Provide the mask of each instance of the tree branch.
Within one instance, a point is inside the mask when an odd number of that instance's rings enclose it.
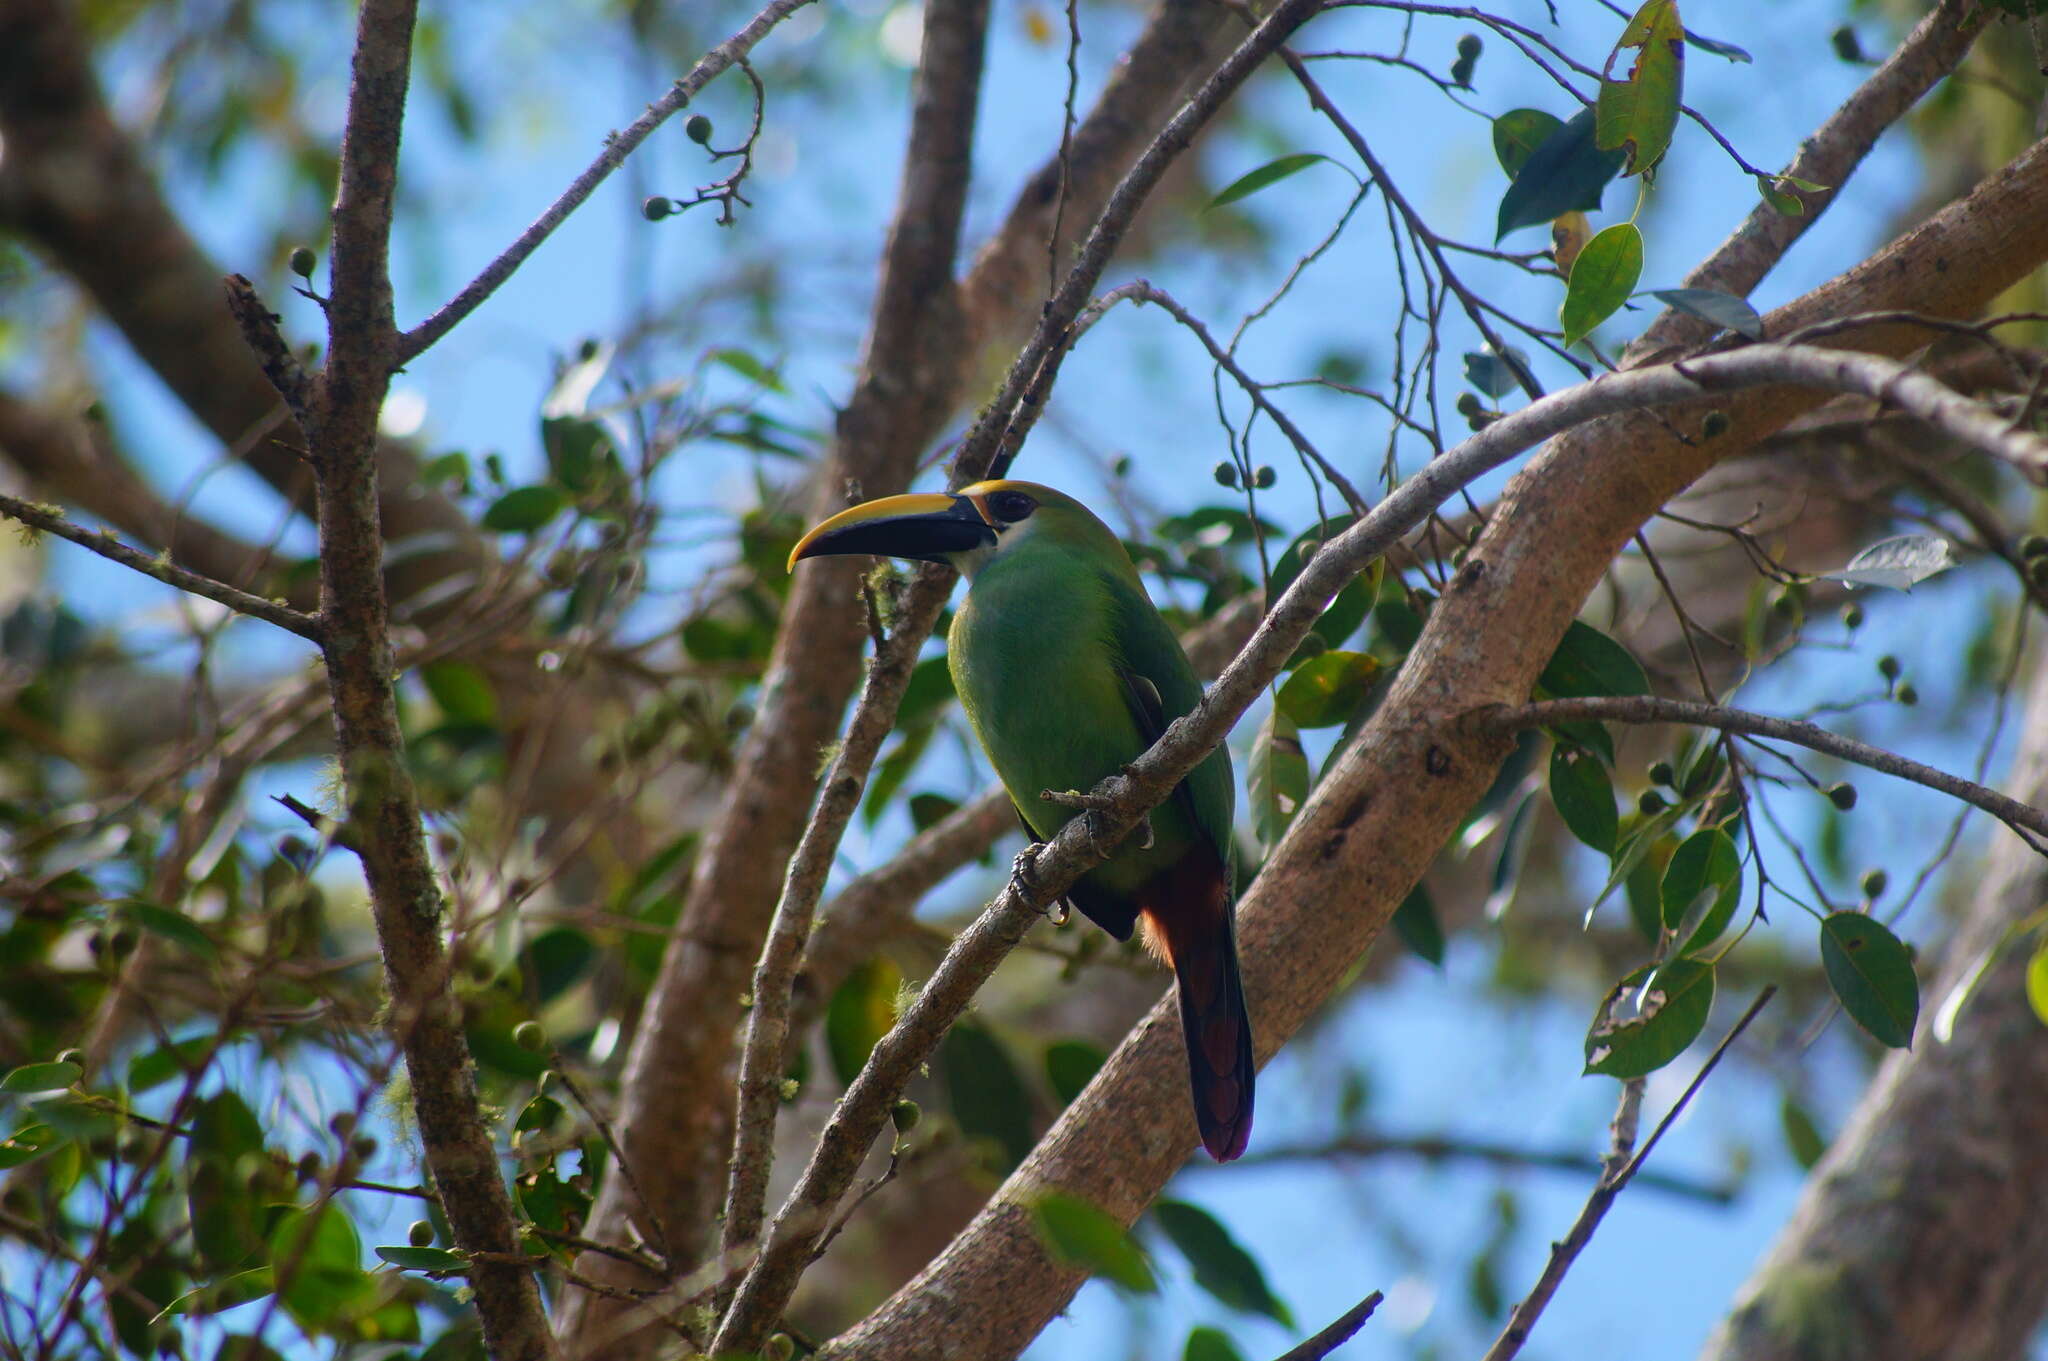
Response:
[[[397,340],[396,362],[402,366],[437,342],[493,294],[525,261],[662,123],[685,107],[710,82],[748,54],[779,23],[811,0],[772,0],[741,29],[705,54],[693,69],[622,132],[608,135],[605,149],[532,224],[455,297]]]
[[[1678,435],[1705,414],[1699,401],[1662,415],[1599,419],[1559,440],[1511,480],[1469,556],[1431,610],[1423,634],[1359,737],[1337,754],[1238,909],[1246,986],[1262,1053],[1271,1054],[1327,999],[1494,776],[1508,747],[1502,740],[1462,731],[1455,717],[1481,704],[1522,702],[1584,600],[1622,547],[1655,511],[1719,460],[1742,450],[1815,404],[1808,392],[1780,386],[1759,389],[1729,412],[1729,434],[1707,445]],[[1185,1075],[1176,1015],[1169,1000],[1147,1015],[969,1227],[913,1281],[822,1353],[836,1361],[856,1357],[916,1361],[1021,1347],[1070,1296],[1083,1276],[1053,1261],[1032,1228],[1024,1201],[1045,1186],[1082,1197],[1128,1223],[1182,1163],[1190,1141],[1169,1134],[1185,1123]],[[1892,245],[1766,320],[1780,335],[1823,318],[1893,306],[1967,317],[2048,256],[2048,148],[2035,147]],[[1858,348],[1901,354],[1916,337],[1875,327],[1854,336]],[[1298,579],[1274,617],[1306,602]],[[1398,499],[1445,461],[1439,458],[1393,494]],[[1552,408],[1548,397],[1499,422]],[[1267,646],[1271,619],[1250,646]]]
[[[1335,1160],[1409,1157],[1432,1163],[1468,1161],[1505,1169],[1528,1168],[1572,1173],[1601,1172],[1601,1160],[1578,1152],[1526,1148],[1510,1143],[1441,1136],[1395,1136],[1363,1134],[1342,1136],[1325,1141],[1255,1149],[1230,1166],[1238,1167],[1272,1163],[1324,1163]],[[1737,1192],[1732,1186],[1707,1184],[1687,1178],[1645,1170],[1637,1177],[1638,1183],[1678,1196],[1724,1207],[1734,1202]]]
[[[1614,721],[1630,723],[1676,723],[1789,742],[1934,789],[1992,814],[2004,823],[2048,837],[2048,809],[2034,808],[1979,784],[1808,723],[1697,702],[1639,696],[1633,697],[1553,700],[1474,711],[1472,721],[1484,728],[1500,733],[1575,721]]]
[[[752,1000],[742,1052],[735,1139],[725,1205],[722,1251],[734,1256],[758,1235],[763,1220],[792,1009],[792,984],[837,847],[858,805],[873,761],[890,730],[928,629],[899,627],[877,651],[847,733],[822,784],[819,799],[788,868],[784,889],[754,975]],[[951,574],[919,573],[911,590],[918,599],[905,613],[913,620],[936,615],[952,586]]]
[[[323,641],[349,825],[364,869],[390,997],[389,1029],[404,1052],[421,1142],[457,1247],[472,1257],[470,1277],[487,1348],[494,1357],[539,1361],[553,1354],[547,1322],[519,1237],[489,1129],[484,1122],[442,932],[442,896],[426,851],[418,802],[395,709],[395,664],[384,592],[378,490],[377,421],[394,364],[395,340],[387,258],[415,16],[415,0],[365,0],[359,14],[337,196],[327,365],[307,403],[310,458],[317,481]]]
[[[709,833],[629,1056],[621,1086],[621,1133],[628,1155],[676,1229],[678,1253],[695,1253],[725,1190],[732,1107],[703,1097],[726,1082],[739,1004],[783,883],[782,870],[806,822],[807,803],[796,791],[809,789],[856,680],[865,632],[853,602],[862,566],[842,559],[815,562],[792,584],[758,707],[727,788],[724,812]],[[987,24],[988,0],[934,0],[925,9],[925,36],[899,200],[883,260],[861,373],[837,424],[835,448],[813,507],[821,516],[836,508],[849,481],[870,497],[907,486],[920,453],[956,401],[960,371],[953,317],[955,256],[969,182]],[[623,1315],[610,1303],[571,1295],[559,1317],[559,1335],[579,1354],[605,1337],[606,1359],[621,1356]],[[590,1219],[593,1238],[618,1235],[631,1211],[616,1182],[607,1182]],[[897,622],[911,645],[930,630],[932,619]],[[612,1263],[596,1262],[589,1272],[617,1284]],[[643,1327],[631,1355],[659,1340]]]
[[[1280,1356],[1275,1361],[1321,1361],[1357,1333],[1376,1310],[1383,1298],[1381,1292],[1373,1291],[1325,1328]]]
[[[108,531],[88,531],[65,518],[57,508],[0,494],[0,513],[36,531],[50,533],[172,587],[212,601],[238,613],[261,620],[317,643],[322,639],[322,622],[280,602],[268,600],[172,564],[167,554],[153,556],[123,545]]]

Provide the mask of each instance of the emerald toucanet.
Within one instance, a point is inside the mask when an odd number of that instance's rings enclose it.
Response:
[[[1034,839],[1049,841],[1078,810],[1040,798],[1041,791],[1086,791],[1136,758],[1202,697],[1198,679],[1115,534],[1077,500],[1029,481],[993,480],[952,493],[890,496],[856,506],[817,525],[796,545],[789,562],[822,555],[869,554],[951,564],[970,578],[970,591],[955,615],[948,638],[949,670],[969,721]],[[1220,748],[1205,758],[1150,817],[1151,843],[1134,834],[1069,889],[1069,900],[1120,941],[1142,920],[1147,943],[1174,968],[1201,1143],[1220,1162],[1240,1156],[1250,1135],[1254,1089],[1253,1047],[1234,940],[1232,838],[1234,783],[1227,753]]]

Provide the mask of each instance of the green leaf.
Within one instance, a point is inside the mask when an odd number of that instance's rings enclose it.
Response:
[[[1239,1245],[1222,1223],[1200,1207],[1186,1202],[1162,1198],[1154,1204],[1152,1215],[1191,1266],[1196,1284],[1227,1306],[1237,1310],[1264,1315],[1289,1328],[1293,1319],[1283,1302],[1273,1295],[1256,1260]]]
[[[1355,713],[1368,697],[1381,666],[1376,659],[1364,653],[1332,650],[1313,657],[1297,668],[1280,687],[1276,703],[1299,728],[1308,729],[1343,724]]]
[[[1582,621],[1575,620],[1570,626],[1537,682],[1549,698],[1616,697],[1649,694],[1649,682],[1642,668],[1624,646]]]
[[[155,1048],[132,1059],[127,1066],[127,1084],[131,1094],[139,1095],[173,1079],[190,1075],[214,1048],[215,1035],[201,1034]]]
[[[957,810],[960,806],[957,800],[934,792],[922,792],[911,796],[908,805],[914,829],[918,832],[924,832]]]
[[[2044,939],[2031,956],[2025,974],[2025,990],[2030,1005],[2036,1017],[2044,1025],[2048,1025],[2048,939]],[[19,1139],[23,1136],[18,1133],[14,1138]]]
[[[1062,1040],[1049,1045],[1045,1055],[1045,1069],[1049,1083],[1062,1106],[1070,1104],[1093,1078],[1106,1060],[1106,1053],[1094,1044],[1080,1040]]]
[[[488,677],[476,666],[459,660],[443,660],[427,664],[419,670],[422,682],[441,711],[448,719],[494,727],[498,723],[499,711],[494,689]]]
[[[218,955],[218,948],[206,932],[181,913],[143,900],[132,899],[124,902],[118,907],[118,915],[133,923],[140,930],[159,937],[204,958],[212,958]]]
[[[1649,818],[1640,818],[1622,839],[1614,856],[1610,878],[1585,914],[1585,922],[1589,925],[1598,908],[1616,889],[1628,882],[1640,866],[1688,810],[1689,805],[1682,802],[1666,808]],[[1661,917],[1661,900],[1654,915]]]
[[[1579,841],[1609,856],[1617,847],[1618,817],[1611,782],[1605,766],[1596,756],[1561,744],[1553,744],[1549,772],[1550,796],[1567,828]]]
[[[1433,965],[1442,966],[1446,942],[1444,930],[1426,886],[1419,881],[1402,902],[1391,921],[1395,930],[1410,950]]]
[[[0,1171],[22,1165],[50,1151],[64,1141],[62,1135],[50,1124],[38,1122],[21,1127],[0,1144]]]
[[[460,1252],[436,1247],[416,1247],[408,1245],[381,1245],[373,1248],[374,1254],[384,1261],[405,1270],[459,1272],[467,1270],[467,1260]]]
[[[1035,1231],[1052,1256],[1065,1265],[1081,1268],[1133,1293],[1150,1294],[1157,1290],[1157,1282],[1147,1258],[1124,1227],[1097,1206],[1068,1193],[1049,1189],[1041,1191],[1029,1204]]]
[[[842,1085],[849,1085],[865,1064],[871,1050],[896,1021],[896,998],[902,983],[902,974],[892,960],[878,954],[857,966],[834,993],[827,1006],[825,1028],[828,1054],[835,1075]]]
[[[524,1104],[514,1122],[514,1130],[521,1133],[552,1128],[566,1115],[566,1109],[560,1101],[548,1095],[535,1095]]]
[[[564,502],[560,493],[550,486],[536,485],[512,489],[499,497],[483,514],[481,522],[485,529],[500,533],[531,533],[543,527],[563,510]]]
[[[1219,1329],[1205,1325],[1192,1329],[1186,1341],[1181,1361],[1244,1361],[1242,1354],[1228,1336]]]
[[[1628,156],[1626,174],[1639,174],[1655,166],[1668,149],[1679,116],[1683,76],[1684,34],[1675,0],[1648,0],[1629,21],[1603,69],[1596,107],[1597,145],[1604,150],[1621,150]],[[1612,79],[1617,62],[1632,48],[1638,51],[1625,79]]]
[[[1310,772],[1295,723],[1277,703],[1259,728],[1253,744],[1247,788],[1256,834],[1269,850],[1283,837],[1308,793]]]
[[[1621,151],[1603,151],[1595,143],[1595,110],[1588,106],[1563,124],[1536,148],[1502,197],[1497,217],[1496,240],[1519,228],[1547,223],[1568,211],[1597,211],[1604,188],[1620,171],[1626,158]]]
[[[266,1265],[233,1274],[220,1281],[203,1284],[172,1301],[150,1321],[157,1324],[170,1316],[190,1313],[214,1314],[271,1294],[274,1289],[272,1268]]]
[[[1317,153],[1300,153],[1280,157],[1256,168],[1241,176],[1211,199],[1205,210],[1220,207],[1243,199],[1328,158]]]
[[[1562,121],[1548,112],[1530,108],[1517,108],[1495,119],[1492,126],[1492,139],[1498,162],[1510,180],[1516,179],[1537,149],[1563,126]]]
[[[1677,847],[1666,867],[1660,888],[1661,919],[1666,928],[1681,934],[1680,954],[1690,954],[1711,944],[1725,930],[1739,902],[1741,887],[1740,854],[1732,838],[1717,826],[1697,830]]]
[[[1821,959],[1830,987],[1849,1015],[1876,1040],[1891,1048],[1910,1048],[1919,1007],[1919,990],[1909,951],[1885,925],[1862,913],[1843,911],[1831,914],[1821,922]]]
[[[1760,340],[1763,336],[1762,320],[1747,299],[1719,290],[1702,288],[1670,288],[1649,291],[1648,295],[1679,311],[1740,334],[1752,340]]]
[[[1620,222],[1601,231],[1588,242],[1574,262],[1560,315],[1566,346],[1575,345],[1621,307],[1635,289],[1642,268],[1643,246],[1640,230],[1631,222]]]
[[[1759,193],[1770,205],[1783,216],[1802,216],[1805,212],[1805,205],[1799,197],[1768,176],[1758,174],[1756,181]]]
[[[1006,1172],[1024,1159],[1034,1143],[1030,1097],[1007,1049],[983,1026],[969,1022],[958,1024],[948,1033],[939,1050],[939,1070],[951,1110],[963,1133],[971,1139],[981,1139],[999,1153],[992,1170]]]
[[[69,1089],[83,1077],[83,1069],[79,1064],[66,1061],[54,1061],[24,1065],[13,1069],[0,1079],[0,1092],[19,1094],[59,1091]]]
[[[1662,966],[1648,965],[1631,972],[1604,1000],[1585,1039],[1586,1071],[1624,1079],[1643,1076],[1670,1063],[1700,1035],[1708,1018],[1714,995],[1713,966],[1694,959],[1677,959]]]
[[[599,489],[618,468],[613,439],[608,429],[601,421],[580,416],[545,417],[541,423],[542,446],[552,475],[556,482],[573,495],[580,496]]]
[[[1825,1152],[1828,1143],[1807,1110],[1788,1094],[1781,1100],[1780,1119],[1788,1150],[1803,1168],[1810,1170]]]
[[[745,379],[771,391],[781,393],[787,390],[777,373],[753,354],[743,349],[728,347],[711,350],[708,356],[710,360],[725,367]]]
[[[378,1289],[375,1279],[362,1269],[360,1241],[352,1221],[338,1204],[329,1203],[313,1211],[294,1209],[280,1216],[269,1237],[279,1296],[291,1316],[309,1331],[339,1332],[373,1302]]]

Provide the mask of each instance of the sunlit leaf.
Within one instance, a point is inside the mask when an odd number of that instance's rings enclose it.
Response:
[[[1357,711],[1370,693],[1381,666],[1376,659],[1362,652],[1328,651],[1310,659],[1297,668],[1280,687],[1277,703],[1302,730],[1343,724]]]
[[[2048,1025],[2048,939],[2035,949],[2030,957],[2025,976],[2025,987],[2028,1000],[2035,1015],[2044,1025]]]
[[[1239,201],[1328,158],[1317,153],[1300,153],[1281,157],[1266,163],[1241,176],[1217,194],[1206,206],[1211,209]]]
[[[826,1047],[834,1073],[842,1085],[850,1084],[864,1066],[873,1047],[895,1022],[897,993],[902,983],[901,971],[887,956],[875,955],[856,967],[829,1000],[825,1020]]]
[[[1936,534],[1908,534],[1882,540],[1862,550],[1841,570],[1819,574],[1825,579],[1841,581],[1853,587],[1876,586],[1908,591],[1915,585],[1956,565],[1957,561],[1951,540]]]
[[[1910,1048],[1919,1007],[1919,987],[1908,949],[1886,926],[1865,914],[1845,911],[1831,914],[1821,922],[1820,956],[1830,987],[1851,1018],[1881,1044],[1895,1048]]]
[[[1585,1071],[1624,1079],[1643,1076],[1671,1062],[1699,1036],[1709,1016],[1714,996],[1713,967],[1695,959],[1678,959],[1661,966],[1645,966],[1630,973],[1603,1001],[1585,1040]]]
[[[19,1128],[4,1140],[0,1140],[0,1171],[24,1164],[48,1152],[63,1142],[63,1136],[49,1123],[37,1122]]]
[[[1597,104],[1597,145],[1604,150],[1622,150],[1628,155],[1627,174],[1638,174],[1655,166],[1668,149],[1680,112],[1685,40],[1675,0],[1647,0],[1629,21],[1603,69]],[[1636,53],[1624,79],[1614,79],[1615,67],[1632,50]]]
[[[1227,1335],[1219,1329],[1204,1325],[1191,1329],[1184,1346],[1181,1361],[1244,1361],[1243,1355]]]
[[[1560,313],[1565,345],[1575,345],[1622,306],[1634,291],[1642,269],[1643,249],[1641,233],[1631,221],[1612,225],[1595,235],[1579,253],[1572,266],[1567,292]]]
[[[466,1270],[467,1260],[459,1252],[443,1248],[402,1245],[381,1245],[373,1248],[374,1253],[383,1261],[407,1270],[457,1272]]]
[[[1068,1193],[1048,1189],[1039,1192],[1029,1204],[1035,1231],[1054,1258],[1065,1264],[1085,1270],[1133,1293],[1148,1294],[1156,1292],[1157,1282],[1147,1258],[1125,1228],[1096,1205]]]
[[[541,485],[514,488],[505,493],[486,509],[481,520],[483,528],[500,533],[531,533],[543,527],[558,515],[565,506],[561,494],[552,487]]]
[[[437,705],[448,718],[483,725],[494,725],[498,719],[498,707],[494,687],[482,671],[471,663],[451,659],[432,662],[422,667],[420,673],[422,681]]]
[[[77,1083],[83,1077],[83,1069],[79,1064],[67,1061],[54,1061],[22,1065],[8,1072],[0,1081],[0,1092],[15,1094],[36,1093],[65,1090]]]
[[[763,388],[780,393],[786,390],[782,381],[775,371],[749,351],[734,347],[724,347],[710,351],[707,358]]]

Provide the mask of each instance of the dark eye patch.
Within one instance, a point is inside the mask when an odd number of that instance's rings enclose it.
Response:
[[[1037,502],[1027,494],[1015,491],[1000,491],[988,497],[988,505],[997,518],[1006,523],[1014,523],[1028,518],[1037,507]]]

